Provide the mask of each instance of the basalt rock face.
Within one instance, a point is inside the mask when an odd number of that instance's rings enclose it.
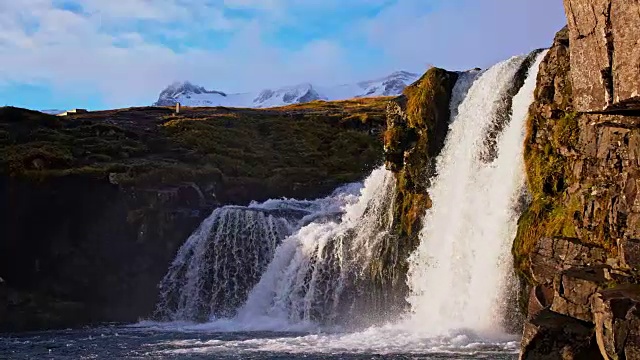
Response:
[[[621,7],[621,2],[566,0],[569,27],[559,32],[540,69],[534,103],[530,109],[525,147],[525,160],[531,203],[520,219],[513,250],[516,268],[524,285],[522,308],[528,316],[524,329],[521,358],[576,359],[632,359],[639,344],[637,334],[630,330],[637,320],[634,284],[638,284],[638,240],[640,236],[640,117],[633,112],[601,112],[607,110],[633,108],[632,96],[626,96],[624,90],[634,86],[635,77],[624,78],[620,65],[609,65],[598,46],[607,47],[608,38],[598,36],[608,32],[609,20],[599,20],[599,15]],[[607,70],[613,73],[612,91],[605,90]]]
[[[8,331],[68,327],[107,321],[124,322],[134,321],[151,313],[157,296],[157,285],[180,245],[217,203],[194,183],[160,188],[138,188],[124,189],[105,181],[101,182],[76,176],[72,176],[39,183],[9,178],[0,178],[0,270],[5,282],[0,311],[5,313],[0,319],[0,330]]]
[[[570,47],[572,72],[571,76],[574,88],[574,102],[577,111],[588,112],[611,110],[640,109],[640,2],[636,0],[564,0],[568,20],[571,43]]]

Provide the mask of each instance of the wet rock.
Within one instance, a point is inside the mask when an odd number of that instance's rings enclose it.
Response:
[[[388,103],[386,111],[387,121],[387,128],[384,133],[385,164],[387,169],[395,173],[396,183],[392,205],[394,237],[388,237],[388,241],[381,247],[378,259],[370,265],[374,278],[375,288],[381,290],[372,296],[378,299],[373,301],[387,308],[405,309],[406,301],[403,295],[408,291],[405,280],[408,269],[407,258],[419,244],[419,231],[422,226],[422,218],[432,203],[428,193],[431,177],[435,171],[435,160],[442,150],[449,127],[450,107],[452,92],[459,74],[435,67],[429,69],[419,80],[406,88],[401,96]],[[388,309],[381,308],[378,313],[389,313]],[[368,309],[380,308],[378,304]],[[390,302],[384,298],[394,298]]]
[[[571,74],[576,110],[583,112],[593,112],[618,109],[640,109],[640,71],[640,48],[637,44],[640,40],[640,3],[635,1],[595,0],[564,0],[567,15],[571,46]]]
[[[393,101],[390,101],[387,106],[387,129],[384,135],[384,141],[385,163],[387,169],[397,173],[404,167],[404,155],[411,147],[415,145],[416,137],[416,133],[407,126],[407,116],[405,111],[406,107],[406,97],[401,96]]]
[[[603,290],[593,297],[592,306],[595,321],[596,337],[599,348],[604,358],[614,360],[623,360],[640,359],[640,287],[636,285],[622,285],[611,289]]]
[[[591,299],[599,290],[606,286],[606,283],[611,279],[608,267],[604,266],[579,269],[569,269],[557,275],[554,281],[554,296],[551,308],[555,312],[588,322],[593,322],[593,317],[591,311]]]
[[[525,324],[521,347],[520,360],[544,360],[595,359],[601,359],[594,336],[593,326],[588,323],[545,309],[529,320]]]

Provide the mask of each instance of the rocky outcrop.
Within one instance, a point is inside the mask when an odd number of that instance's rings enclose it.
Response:
[[[421,218],[431,205],[428,192],[429,180],[434,170],[434,160],[442,149],[449,125],[449,102],[458,74],[437,68],[431,68],[417,82],[406,88],[403,95],[390,102],[387,107],[387,128],[384,134],[385,163],[387,168],[395,173],[396,183],[392,207],[393,214],[392,225],[393,233],[388,235],[372,268],[376,291],[379,291],[377,303],[381,312],[389,313],[388,309],[393,307],[396,315],[405,309],[407,289],[405,278],[408,268],[407,258],[419,244],[418,233],[421,226]]]
[[[570,25],[558,33],[550,50],[541,65],[534,102],[530,109],[525,150],[525,159],[531,202],[520,219],[513,250],[516,267],[526,285],[521,303],[528,316],[522,346],[522,358],[576,359],[591,358],[620,359],[639,358],[634,352],[640,341],[631,329],[636,322],[635,293],[624,289],[638,282],[640,223],[638,186],[640,182],[640,118],[632,110],[637,108],[638,73],[637,57],[638,45],[631,38],[640,34],[627,32],[623,24],[638,16],[636,1],[564,0]],[[625,75],[629,66],[636,68],[634,75]],[[627,27],[632,30],[639,23],[634,19]],[[565,326],[578,330],[567,333],[562,330]],[[590,352],[583,352],[587,343]]]
[[[449,103],[458,74],[437,68],[432,68],[424,74],[420,80],[405,89],[404,95],[388,105],[387,112],[387,128],[384,135],[384,147],[387,168],[396,173],[397,185],[397,194],[395,214],[401,236],[415,236],[419,228],[419,219],[430,206],[430,202],[427,191],[430,177],[434,174],[435,159],[442,149],[448,129],[450,116]]]
[[[577,111],[586,112],[617,110],[640,110],[640,28],[640,3],[636,0],[564,0],[568,20],[571,43],[571,76],[574,89],[574,102]]]

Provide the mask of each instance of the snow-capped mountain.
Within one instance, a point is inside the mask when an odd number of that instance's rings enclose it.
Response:
[[[227,94],[217,91],[208,91],[203,87],[194,85],[189,82],[179,83],[177,82],[170,85],[164,90],[160,94],[159,98],[155,105],[160,106],[167,106],[174,105],[178,102],[184,103],[189,102],[189,100],[196,102],[202,99],[209,99],[214,100],[217,98],[226,99]]]
[[[339,100],[362,97],[387,96],[399,95],[405,87],[418,79],[418,74],[403,71],[399,71],[382,78],[351,84],[323,87],[318,87],[308,83],[274,89],[266,89],[256,93],[243,93],[229,94],[219,91],[209,91],[203,87],[194,85],[189,82],[172,84],[160,93],[159,100],[153,105],[158,106],[169,106],[174,105],[178,102],[185,106],[215,106],[261,108],[281,106],[298,103],[303,103],[318,100]]]

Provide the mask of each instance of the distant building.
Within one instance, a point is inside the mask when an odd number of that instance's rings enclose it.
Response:
[[[85,109],[72,109],[70,110],[69,110],[59,114],[56,115],[59,116],[66,116],[72,114],[76,114],[85,113],[89,112]]]
[[[178,101],[176,104],[175,113],[178,114],[180,113],[181,107],[181,105]]]

